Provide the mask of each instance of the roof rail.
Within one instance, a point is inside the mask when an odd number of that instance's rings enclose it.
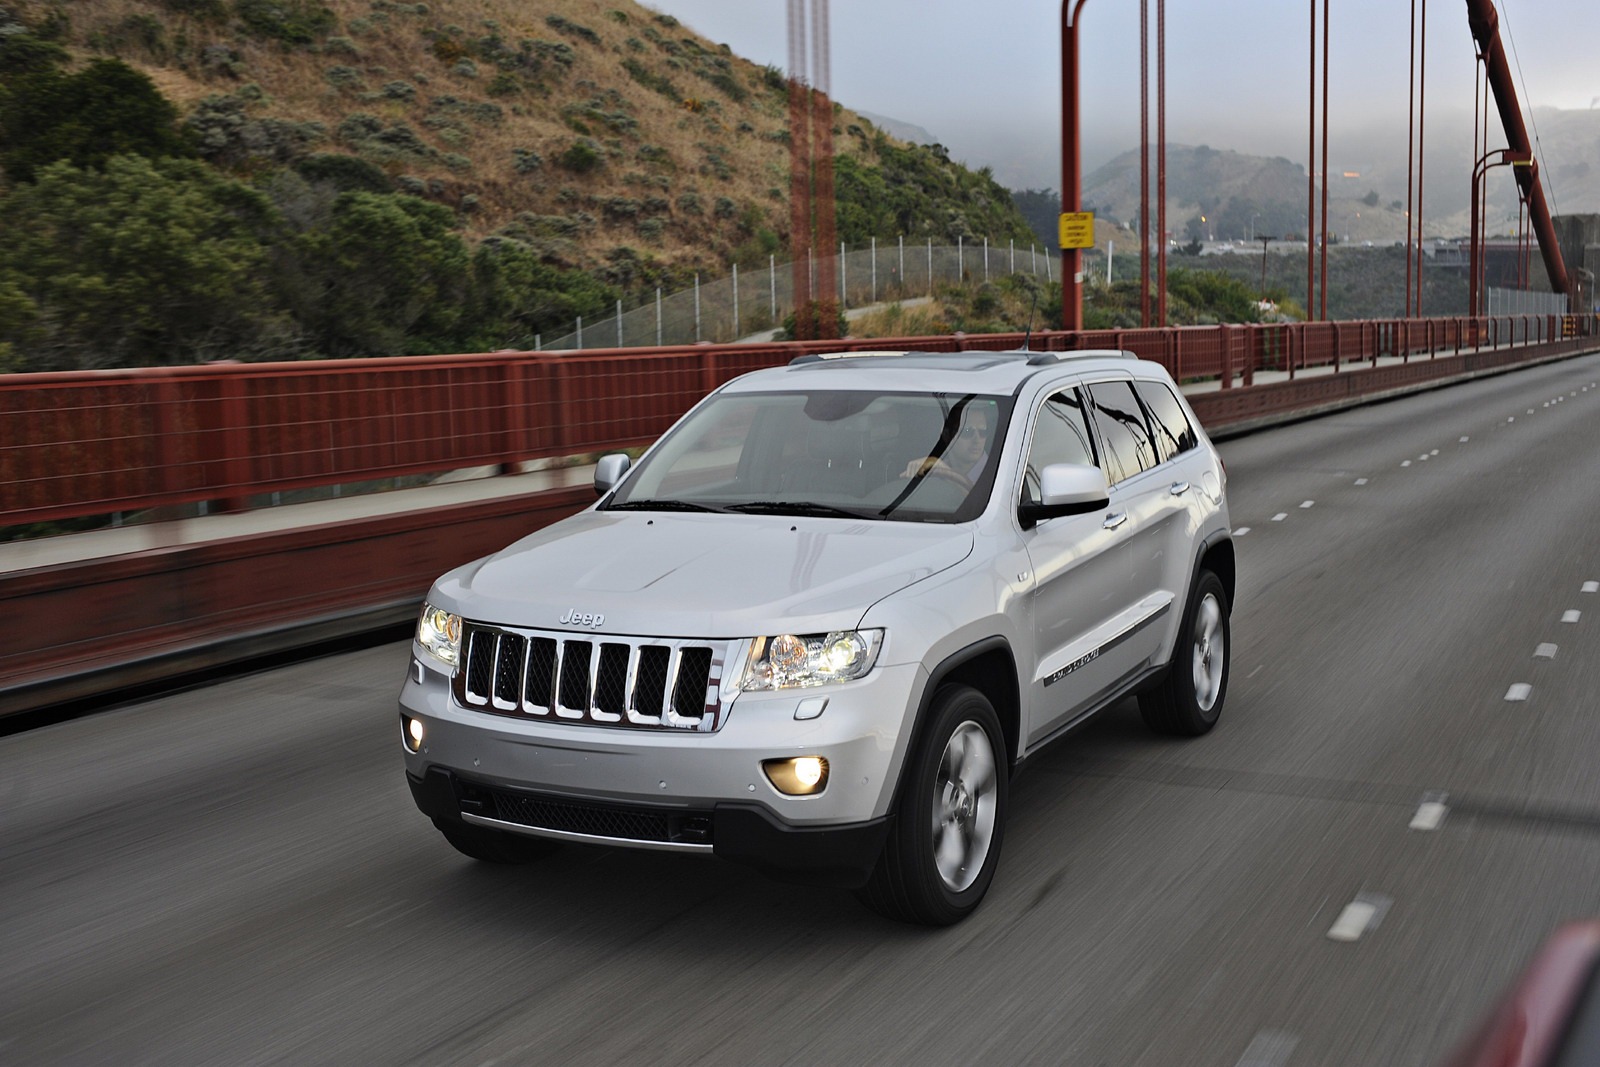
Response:
[[[862,351],[845,351],[829,353],[809,353],[794,357],[788,363],[789,367],[839,359],[871,357],[897,357],[910,354],[903,350],[864,350]]]
[[[1029,366],[1040,366],[1077,358],[1120,358],[1134,360],[1140,358],[1134,353],[1127,350],[1071,350],[1056,352],[1042,352],[1032,354],[1028,360]]]

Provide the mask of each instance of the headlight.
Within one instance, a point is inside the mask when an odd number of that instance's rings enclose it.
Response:
[[[462,617],[444,611],[429,604],[425,604],[419,619],[416,638],[419,645],[440,662],[452,668],[459,663],[462,628]]]
[[[881,645],[884,631],[874,629],[801,635],[787,634],[758,638],[753,641],[741,685],[743,691],[754,691],[817,686],[861,678],[873,667]]]

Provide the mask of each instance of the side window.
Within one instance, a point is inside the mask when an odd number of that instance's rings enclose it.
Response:
[[[1089,391],[1094,420],[1106,453],[1103,465],[1109,483],[1114,485],[1154,466],[1157,461],[1156,448],[1130,381],[1115,381],[1090,385]]]
[[[1036,503],[1040,498],[1040,471],[1046,466],[1059,463],[1073,463],[1093,466],[1096,462],[1093,439],[1078,391],[1071,388],[1052,395],[1039,409],[1024,473],[1023,502]]]
[[[1135,387],[1149,414],[1160,462],[1164,462],[1173,457],[1197,447],[1198,440],[1181,405],[1168,386],[1161,382],[1137,381]]]

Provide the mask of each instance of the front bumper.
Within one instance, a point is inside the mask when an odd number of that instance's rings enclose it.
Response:
[[[628,847],[709,853],[753,866],[784,880],[854,886],[866,881],[887,833],[894,790],[925,675],[917,664],[881,666],[860,681],[806,690],[739,694],[719,730],[708,732],[600,727],[465,709],[452,699],[447,675],[424,667],[419,656],[400,695],[401,716],[421,720],[423,739],[417,751],[405,750],[406,769],[420,808],[432,817],[514,832]],[[779,791],[761,770],[764,759],[817,755],[829,762],[828,784],[814,796],[789,796]],[[827,707],[814,717],[796,718],[802,704],[826,697]]]
[[[459,822],[536,836],[638,848],[701,852],[752,867],[778,880],[836,888],[856,888],[866,883],[874,868],[891,825],[892,817],[838,826],[799,826],[789,825],[759,805],[747,802],[719,802],[702,812],[666,807],[592,803],[482,784],[437,767],[420,777],[407,773],[407,780],[419,809],[436,822]]]

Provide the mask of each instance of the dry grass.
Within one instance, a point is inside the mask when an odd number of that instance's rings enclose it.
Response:
[[[617,246],[628,246],[668,264],[721,267],[736,244],[748,237],[735,220],[749,212],[775,233],[787,232],[788,148],[778,137],[787,127],[785,95],[766,86],[762,67],[728,54],[684,26],[659,23],[657,13],[629,0],[431,0],[424,6],[408,0],[321,0],[336,15],[336,27],[315,45],[294,47],[250,36],[236,19],[209,21],[174,15],[155,0],[96,0],[69,5],[72,50],[81,57],[111,53],[141,69],[186,113],[205,97],[255,83],[266,93],[252,114],[324,125],[330,136],[317,150],[350,151],[334,137],[341,121],[356,112],[407,124],[441,159],[385,165],[391,174],[433,183],[432,198],[462,209],[463,228],[481,237],[523,213],[558,216],[587,211],[599,225],[576,238],[576,261],[592,266]],[[432,40],[446,35],[466,44],[495,31],[513,49],[524,39],[564,43],[574,52],[570,69],[547,61],[539,79],[503,96],[489,94],[497,67],[477,59],[478,77],[463,76],[453,58],[436,56]],[[607,147],[606,165],[591,174],[571,174],[556,162],[578,136],[561,112],[603,97],[602,110],[625,113],[636,125],[620,132],[590,124],[590,136]],[[670,203],[660,235],[647,238],[634,220],[608,218],[602,207],[609,199],[663,197]],[[457,131],[426,126],[434,97],[497,105],[504,115],[499,122],[461,122]],[[671,48],[685,66],[694,66],[692,39],[708,57],[724,57],[747,98],[739,103],[689,69],[674,68]],[[697,105],[685,106],[634,80],[622,65],[630,58],[654,76],[669,80]],[[140,17],[158,19],[165,33],[154,49],[130,38],[126,26]],[[551,15],[593,31],[600,44],[562,33],[545,21]],[[343,66],[359,72],[360,86],[340,88],[327,80],[328,69]],[[516,172],[514,148],[538,153],[544,165],[530,174]],[[417,90],[409,101],[382,98],[383,85],[403,81]],[[208,51],[232,50],[232,72],[203,61]],[[25,19],[43,15],[43,0],[22,0]],[[687,193],[699,198],[702,213],[681,210],[677,201]],[[468,158],[471,167],[452,169],[441,160],[447,152]],[[733,217],[716,217],[719,197],[734,203]],[[863,121],[847,111],[838,117],[838,130]],[[836,135],[836,148],[848,150],[860,142]]]

